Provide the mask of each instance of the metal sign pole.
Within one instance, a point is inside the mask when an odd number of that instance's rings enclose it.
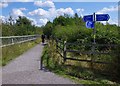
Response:
[[[94,24],[93,33],[93,44],[96,44],[95,37],[96,39],[96,31],[95,26]],[[95,25],[95,20],[96,22],[95,17],[95,12],[93,15],[93,21]]]
[[[95,12],[93,15],[93,21],[94,25],[93,32],[93,38],[92,51],[91,64],[91,70],[94,71],[94,64],[93,63],[95,55],[94,56],[95,52],[95,48],[96,40],[95,41],[96,36],[96,32],[95,23],[96,19],[95,16]],[[94,76],[93,75],[93,77],[94,77]]]

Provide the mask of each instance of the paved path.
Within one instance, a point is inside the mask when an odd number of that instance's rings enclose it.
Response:
[[[50,72],[46,72],[42,70],[39,70],[39,63],[40,57],[42,53],[43,47],[41,44],[38,44],[38,45],[31,49],[26,52],[4,67],[3,66],[2,73],[2,83],[5,84],[74,84],[73,82],[68,79],[66,79],[57,75],[54,75],[56,74]]]

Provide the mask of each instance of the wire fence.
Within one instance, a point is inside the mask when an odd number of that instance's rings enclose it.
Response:
[[[38,35],[27,35],[23,36],[10,36],[0,37],[0,39],[2,42],[0,46],[0,47],[4,47],[16,44],[21,43],[23,43],[29,41],[35,40],[39,37],[41,36]]]

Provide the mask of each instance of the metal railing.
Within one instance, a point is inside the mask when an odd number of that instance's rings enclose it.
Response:
[[[1,43],[0,47],[4,47],[16,44],[25,42],[35,40],[40,36],[38,35],[27,35],[23,36],[10,36],[0,37],[0,40],[2,41],[2,45]]]

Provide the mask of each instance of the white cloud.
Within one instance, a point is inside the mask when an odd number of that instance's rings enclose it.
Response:
[[[39,18],[41,19],[37,18],[33,18],[27,17],[27,19],[29,19],[32,23],[32,25],[40,26],[45,25],[48,21],[48,19],[44,18]]]
[[[38,23],[40,24],[38,25],[45,25],[48,21],[48,19],[44,18],[46,19],[40,19]]]
[[[118,25],[118,19],[116,18],[114,19],[110,19],[107,21],[98,21],[104,24],[105,25],[107,24],[105,23],[114,24]]]
[[[76,9],[76,10],[79,16],[83,17],[83,13],[81,13],[85,10],[81,8],[80,8]]]
[[[13,9],[12,12],[13,15],[16,16],[24,16],[24,13],[19,9]]]
[[[37,9],[28,13],[29,15],[34,16],[41,18],[45,18],[51,21],[55,18],[62,15],[67,14],[71,16],[75,15],[74,14],[74,10],[73,12],[72,8],[65,8],[67,9],[62,8],[58,9],[54,8],[47,9],[49,10],[47,11],[43,9],[39,8],[40,9]]]
[[[108,22],[108,23],[113,24],[119,25],[118,24],[118,19],[114,18],[116,19],[110,19]]]
[[[48,9],[47,11],[41,8],[34,10],[28,13],[28,15],[35,16],[36,17],[37,25],[41,25],[39,26],[44,25],[48,22],[46,21],[53,21],[53,19],[59,16],[66,14],[73,16],[74,14],[74,10],[73,12],[72,8],[65,8],[67,9],[61,8],[60,9],[52,8]],[[39,19],[41,20],[38,20]]]
[[[70,8],[63,9],[65,8],[61,8],[56,10],[57,12],[57,16],[58,16],[66,14],[71,15],[71,16],[74,15],[74,10],[73,12],[72,8],[68,7]]]
[[[18,8],[22,11],[28,10],[25,8]]]
[[[34,5],[41,7],[55,7],[54,3],[52,1],[48,0],[44,2],[40,1],[36,1],[35,0]]]
[[[101,10],[100,10],[96,13],[101,14],[102,14],[115,11],[118,11],[118,6],[112,6],[108,8],[106,7],[105,7]]]
[[[36,1],[35,0],[34,5],[42,7],[42,3],[43,5],[42,1]]]
[[[0,16],[0,19],[4,19],[6,17],[4,16]]]
[[[8,6],[8,3],[6,2],[0,2],[0,8],[4,8]]]
[[[111,12],[117,12],[120,8],[120,6],[112,6],[110,7],[105,7],[97,12],[96,14],[103,14]],[[117,18],[111,19],[111,17],[108,21],[109,24],[114,24],[118,25],[118,19]],[[106,24],[106,21],[101,21],[101,23]]]
[[[48,12],[43,9],[39,8],[40,9],[37,9],[33,11],[28,13],[28,14],[32,16],[37,15],[41,16],[39,17],[46,16],[47,16]]]
[[[35,16],[37,19],[36,18],[37,24],[38,22],[41,26],[43,24],[44,26],[47,22],[48,21],[53,21],[53,19],[57,17],[62,15],[67,14],[71,16],[75,15],[74,14],[74,10],[73,12],[72,8],[68,7],[70,8],[63,9],[65,8],[55,9],[57,8],[51,8],[47,10],[47,11],[41,8],[34,10],[28,13],[28,15]],[[40,20],[37,20],[38,19],[40,18]]]
[[[79,8],[75,10],[78,12],[79,14],[79,12],[83,12],[85,10],[81,8]]]
[[[11,13],[14,18],[17,18],[19,16],[25,16],[25,13],[24,15],[23,11],[28,9],[24,8],[21,8],[17,9],[19,8],[14,8],[13,10],[12,8],[12,13]]]
[[[56,17],[57,16],[57,12],[55,8],[51,8],[48,10],[49,16],[50,18],[48,19],[52,19]]]
[[[6,18],[5,16],[0,16],[0,23],[3,22],[5,22]]]
[[[37,25],[37,21],[35,19],[28,17],[26,18],[29,19],[32,23],[32,25]]]

